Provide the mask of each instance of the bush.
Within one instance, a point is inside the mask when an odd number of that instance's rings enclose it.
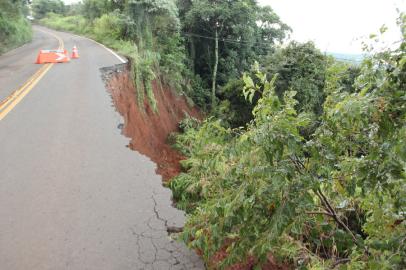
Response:
[[[57,14],[51,12],[47,14],[44,18],[39,21],[42,24],[48,27],[58,30],[73,32],[78,34],[82,34],[89,33],[90,31],[90,27],[89,29],[88,23],[84,17],[80,15],[70,16],[65,16]]]
[[[107,14],[103,14],[100,18],[97,18],[94,22],[94,26],[93,31],[96,39],[101,41],[106,40],[119,40],[123,38],[124,31],[125,27],[124,22],[118,12],[112,12]]]
[[[31,25],[24,17],[22,10],[22,6],[18,4],[12,4],[7,1],[3,1],[5,2],[0,3],[0,54],[1,54],[11,49],[19,46],[30,41],[32,37],[32,32]]]
[[[63,14],[65,10],[65,6],[63,1],[59,0],[33,0],[32,3],[32,9],[35,19],[41,19],[45,17],[47,13],[51,13],[50,12],[59,14]]]
[[[322,54],[315,46],[312,42],[302,43],[292,42],[285,48],[281,48],[270,54],[264,62],[264,65],[269,77],[279,74],[275,84],[276,92],[279,97],[283,97],[284,92],[290,89],[297,92],[295,97],[298,101],[296,109],[300,112],[305,111],[309,112],[311,111],[317,115],[322,114],[322,106],[325,96],[324,92],[327,64],[327,57]]]

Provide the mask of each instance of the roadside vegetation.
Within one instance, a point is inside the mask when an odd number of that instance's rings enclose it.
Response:
[[[12,49],[22,45],[30,41],[32,37],[32,33],[31,26],[30,22],[26,18],[28,12],[27,1],[25,0],[11,1],[13,0],[1,0],[0,3],[0,54],[4,53]]]
[[[180,123],[181,133],[173,136],[174,146],[187,158],[181,162],[184,171],[170,182],[177,205],[188,213],[188,221],[180,237],[191,247],[199,251],[210,269],[225,269],[237,265],[259,270],[271,260],[298,269],[406,269],[406,55],[406,15],[400,14],[398,21],[403,37],[395,49],[375,50],[372,40],[380,38],[374,34],[365,46],[367,55],[362,64],[341,62],[323,53],[312,43],[293,42],[279,46],[291,31],[270,7],[262,7],[250,0],[225,1],[199,0],[139,0],[127,1],[85,0],[81,3],[45,12],[38,12],[39,22],[47,26],[89,36],[127,56],[130,61],[132,74],[137,90],[136,96],[142,108],[145,99],[156,109],[151,83],[154,79],[185,95],[208,115],[203,121],[188,117]]]
[[[406,45],[404,41],[398,50],[380,52],[369,58],[361,65],[359,74],[348,91],[346,80],[339,79],[343,74],[330,74],[342,68],[334,65],[327,76],[324,88],[324,103],[320,104],[320,111],[313,112],[313,98],[303,98],[305,87],[278,93],[278,74],[268,79],[264,67],[254,66],[253,70],[243,76],[243,93],[249,103],[254,103],[252,114],[253,119],[242,128],[228,128],[218,118],[211,118],[199,123],[191,119],[183,121],[184,133],[177,137],[176,147],[189,158],[182,162],[185,172],[174,178],[170,184],[179,206],[191,215],[181,237],[192,247],[201,251],[206,261],[210,263],[220,250],[226,250],[228,256],[221,262],[220,267],[227,267],[254,257],[254,265],[258,267],[267,262],[270,252],[279,261],[299,269],[404,269],[406,265],[406,228],[405,224],[406,196],[406,57],[405,53]]]
[[[193,77],[185,65],[186,61],[180,33],[180,23],[177,13],[177,7],[173,1],[135,1],[121,2],[89,0],[80,4],[66,7],[63,13],[49,13],[38,21],[43,25],[60,30],[64,30],[88,36],[114,49],[127,57],[130,61],[133,79],[136,86],[139,105],[143,108],[145,98],[151,105],[156,111],[156,101],[152,88],[152,82],[155,78],[180,92],[185,91],[191,91],[191,84],[189,78]]]

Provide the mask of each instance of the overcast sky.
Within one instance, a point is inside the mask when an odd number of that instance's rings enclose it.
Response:
[[[360,39],[368,36],[372,33],[377,33],[380,27],[384,24],[389,27],[389,31],[384,35],[384,40],[388,43],[392,43],[400,39],[400,32],[395,22],[398,16],[396,10],[406,11],[406,0],[257,0],[263,5],[270,5],[281,18],[286,23],[293,29],[292,39],[304,42],[309,40],[314,41],[319,48],[323,51],[342,53],[361,53]],[[76,2],[79,0],[64,0],[67,3]]]
[[[396,9],[406,11],[406,0],[258,0],[262,4],[270,5],[281,18],[286,23],[293,29],[292,38],[299,41],[305,41],[312,40],[323,51],[342,53],[362,53],[360,43],[357,39],[368,36],[372,33],[377,33],[380,27],[384,24],[389,27],[388,31],[383,37],[386,43],[392,43],[399,40],[401,36],[399,29],[396,25],[397,14]]]

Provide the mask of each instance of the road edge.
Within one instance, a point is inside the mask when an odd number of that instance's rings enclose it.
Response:
[[[128,63],[128,60],[124,57],[121,56],[116,52],[112,49],[101,43],[93,39],[86,36],[79,35],[73,32],[62,30],[55,29],[41,24],[33,24],[47,29],[50,30],[63,33],[67,33],[77,37],[86,39],[97,44],[102,47],[117,58],[121,63]]]

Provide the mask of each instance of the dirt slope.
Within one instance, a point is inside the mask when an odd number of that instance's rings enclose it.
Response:
[[[156,80],[153,83],[153,90],[157,102],[158,112],[153,112],[151,107],[145,99],[144,110],[140,109],[137,103],[137,92],[133,83],[126,65],[119,65],[112,69],[104,69],[105,78],[108,89],[112,96],[114,104],[119,113],[124,117],[124,123],[122,127],[123,134],[131,139],[129,147],[147,156],[157,164],[157,173],[161,175],[165,182],[180,172],[180,168],[179,161],[184,158],[166,143],[167,138],[169,134],[178,130],[178,124],[187,114],[196,118],[201,118],[199,111],[195,108],[190,107],[187,103],[185,97],[178,95],[168,88],[159,84]]]

